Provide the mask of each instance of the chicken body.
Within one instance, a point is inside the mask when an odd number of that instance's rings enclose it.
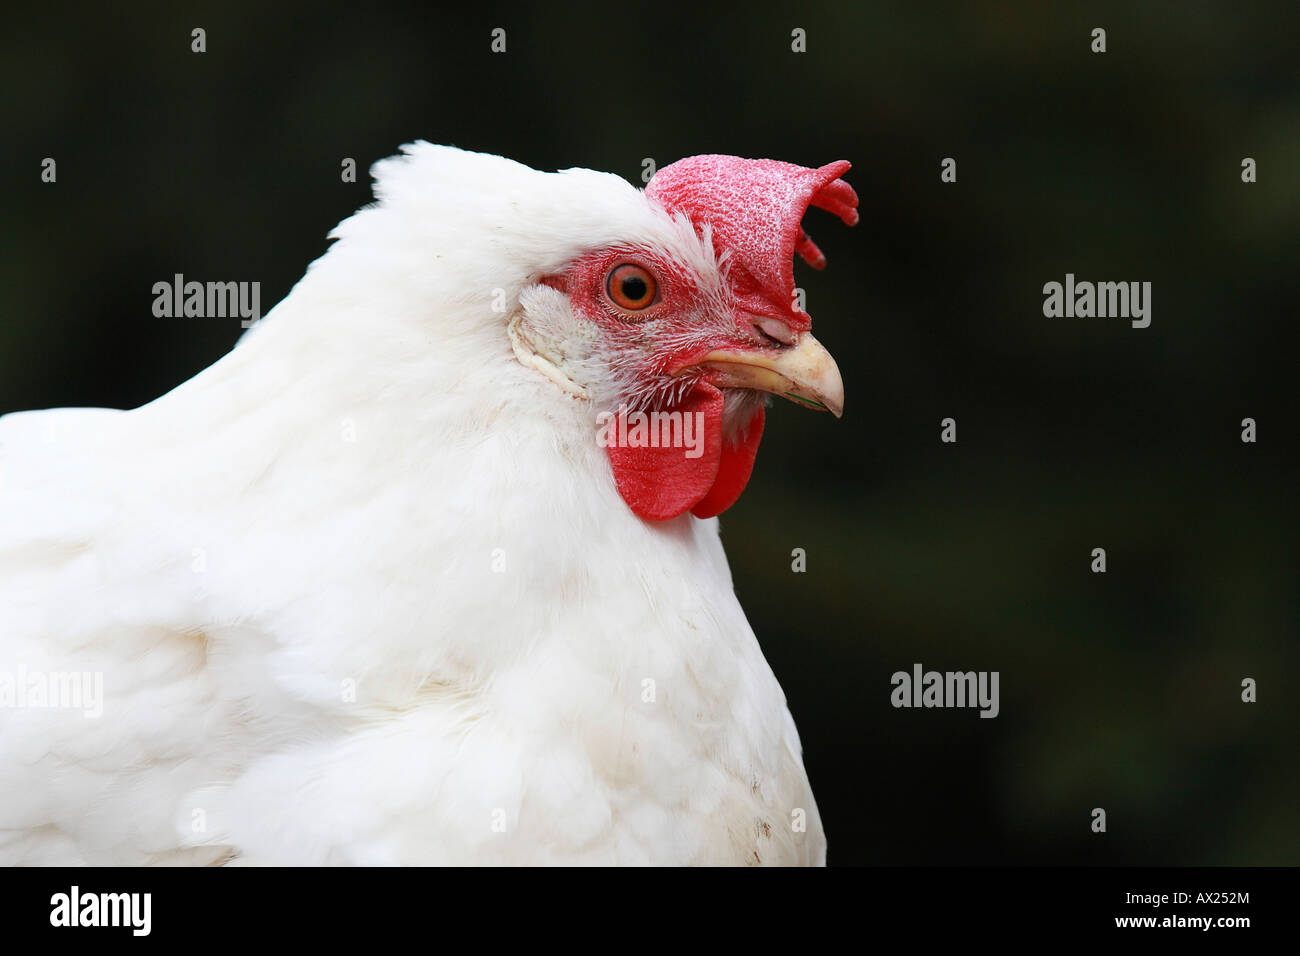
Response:
[[[0,864],[818,864],[826,847],[792,718],[734,593],[715,517],[644,521],[620,498],[591,404],[520,360],[505,329],[512,314],[580,336],[574,315],[536,282],[598,246],[631,242],[675,246],[679,257],[718,267],[705,239],[618,178],[588,171],[542,174],[510,161],[421,144],[377,167],[379,203],[339,225],[336,244],[226,358],[155,402],[134,410],[61,409],[0,417],[0,674],[15,682],[71,673],[102,676],[102,713],[27,703],[0,708]],[[591,358],[559,364],[596,391]]]

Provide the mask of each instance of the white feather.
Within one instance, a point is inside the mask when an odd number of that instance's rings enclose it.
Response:
[[[346,864],[467,863],[819,863],[825,843],[785,700],[734,594],[715,519],[643,523],[618,497],[590,407],[515,360],[495,301],[508,303],[582,252],[614,242],[656,243],[706,270],[717,266],[686,223],[671,219],[621,178],[579,169],[546,175],[504,159],[419,143],[375,167],[378,201],[338,226],[335,245],[226,358],[155,402],[131,411],[63,409],[0,418],[0,674],[26,669],[103,673],[104,715],[35,707],[0,710],[0,863],[77,864],[207,863]]]

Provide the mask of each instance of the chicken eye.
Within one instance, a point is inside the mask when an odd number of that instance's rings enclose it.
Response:
[[[614,304],[624,309],[635,311],[643,310],[655,302],[657,292],[657,284],[652,275],[642,267],[628,262],[616,267],[611,271],[607,280],[607,294]]]

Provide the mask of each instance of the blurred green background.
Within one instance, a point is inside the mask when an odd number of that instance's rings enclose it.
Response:
[[[814,210],[808,228],[831,261],[825,275],[796,270],[819,336],[841,363],[849,402],[841,422],[784,404],[773,409],[753,482],[722,523],[738,590],[799,723],[834,863],[1293,864],[1300,862],[1295,352],[1300,269],[1300,4],[787,3],[759,0],[730,10],[591,2],[518,9],[479,2],[460,12],[370,4],[136,4],[125,12],[86,2],[11,11],[0,64],[3,202],[0,232],[0,411],[63,405],[138,406],[194,374],[232,347],[239,322],[153,318],[151,284],[172,275],[261,281],[264,312],[291,288],[336,222],[370,199],[366,167],[415,138],[504,154],[539,168],[596,167],[640,181],[641,164],[712,151],[816,165],[849,158],[864,220],[852,231]],[[999,670],[1002,714],[891,708],[890,675],[917,662],[939,670]],[[1070,272],[1080,279],[1153,282],[1153,323],[1142,331],[1119,319],[1045,319],[1041,286]],[[341,158],[357,158],[360,183],[339,182]],[[939,443],[939,420],[957,419],[958,444]],[[43,157],[57,158],[58,185],[38,181]],[[1107,548],[1109,573],[1089,573],[1092,548]],[[1259,421],[1258,444],[1238,440],[1244,416]],[[1240,702],[1241,678],[1259,681],[1259,703]],[[958,183],[940,183],[939,161],[957,159]],[[1108,833],[1090,832],[1091,808],[1107,809]],[[191,28],[207,29],[207,53],[190,53]],[[1108,53],[1090,53],[1092,28],[1106,28]],[[507,29],[507,53],[490,53],[490,30]],[[1242,184],[1240,162],[1256,158],[1259,182]],[[794,547],[807,549],[807,573],[791,573]],[[790,52],[793,28],[807,31],[807,53]]]

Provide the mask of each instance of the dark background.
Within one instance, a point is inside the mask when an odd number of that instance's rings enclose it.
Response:
[[[137,4],[127,13],[84,2],[10,13],[0,45],[3,202],[0,227],[0,411],[63,405],[138,406],[217,360],[240,335],[238,320],[153,318],[151,284],[172,276],[261,281],[266,312],[326,248],[325,232],[369,198],[368,165],[416,138],[504,154],[541,169],[591,166],[640,182],[641,163],[713,151],[817,165],[848,158],[864,219],[854,231],[815,211],[808,227],[832,263],[824,275],[796,269],[819,337],[839,360],[849,401],[842,421],[784,404],[773,409],[751,487],[722,521],[737,588],[799,724],[834,863],[1294,864],[1300,862],[1297,671],[1295,348],[1300,255],[1300,4],[1184,3],[1140,4],[797,4],[759,0],[729,10],[590,2],[515,10],[479,3],[462,12],[356,4]],[[917,662],[939,670],[999,670],[1003,712],[892,709],[890,675]],[[1070,272],[1080,279],[1153,282],[1152,327],[1133,330],[1127,320],[1044,318],[1041,286]],[[939,420],[957,419],[958,444],[939,443]],[[939,161],[957,158],[958,183],[940,183]],[[58,160],[58,184],[39,182],[43,157]],[[1092,548],[1107,548],[1108,573],[1089,572]],[[1259,680],[1259,703],[1239,701],[1245,676]],[[1092,807],[1108,810],[1108,833],[1089,831]],[[1090,53],[1092,27],[1107,29],[1108,53]],[[1258,444],[1239,441],[1244,416],[1258,420]],[[356,158],[359,183],[340,183],[342,158]],[[208,52],[190,53],[190,29],[206,28]],[[507,29],[507,54],[492,55],[489,32]],[[793,547],[808,550],[808,572],[790,573]],[[1258,183],[1240,181],[1244,156],[1257,159]],[[807,53],[790,52],[792,28],[807,30]]]

